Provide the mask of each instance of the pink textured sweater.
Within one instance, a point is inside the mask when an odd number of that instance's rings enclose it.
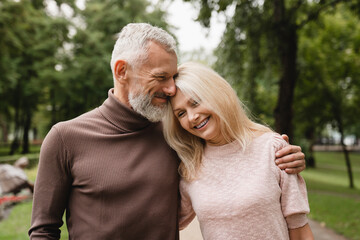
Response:
[[[197,179],[190,182],[181,179],[180,188],[181,194],[180,229],[186,227],[197,214],[202,233],[205,240],[265,239],[289,239],[288,229],[303,227],[307,222],[306,215],[309,211],[306,187],[304,180],[300,175],[289,175],[275,166],[275,152],[288,144],[277,133],[266,133],[252,140],[245,152],[240,151],[240,145],[236,142],[221,146],[207,146],[204,153],[202,166]]]

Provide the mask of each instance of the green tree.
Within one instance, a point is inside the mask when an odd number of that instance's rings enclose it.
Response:
[[[317,134],[324,128],[326,124],[332,124],[339,132],[341,136],[341,143],[345,158],[349,179],[349,184],[352,189],[354,186],[350,158],[344,142],[345,133],[359,128],[359,124],[356,118],[360,113],[359,105],[360,75],[360,31],[359,18],[343,6],[341,6],[332,14],[328,14],[320,17],[318,23],[312,23],[305,27],[300,37],[299,46],[299,67],[300,71],[299,80],[299,86],[296,91],[295,112],[296,110],[296,122],[299,126],[298,131],[303,130],[307,138],[312,142]]]
[[[33,115],[41,101],[43,88],[46,79],[42,77],[46,71],[50,71],[54,69],[54,57],[57,50],[61,45],[64,38],[67,32],[67,23],[62,19],[51,18],[45,13],[42,1],[7,1],[2,1],[0,5],[1,12],[0,23],[0,31],[1,35],[0,46],[1,50],[0,69],[2,72],[0,90],[2,103],[5,103],[1,109],[1,114],[14,123],[14,139],[12,143],[10,153],[13,154],[18,148],[20,144],[20,139],[22,135],[22,152],[25,153],[29,152],[29,131],[31,127]]]
[[[259,106],[257,94],[259,81],[268,81],[277,85],[278,91],[276,103],[274,108],[275,128],[278,132],[286,133],[293,139],[293,128],[292,124],[294,92],[298,75],[297,63],[298,45],[298,35],[300,30],[309,23],[317,19],[320,14],[332,9],[341,2],[345,2],[349,5],[354,6],[360,5],[357,0],[350,1],[332,0],[309,1],[301,0],[267,0],[263,1],[249,0],[211,0],[207,1],[185,0],[186,1],[200,2],[201,6],[198,19],[206,26],[210,26],[210,18],[213,11],[224,12],[230,5],[235,8],[234,14],[228,21],[226,31],[217,52],[219,59],[216,65],[220,71],[246,93],[245,100]],[[270,100],[274,98],[269,96]]]
[[[113,84],[109,62],[116,35],[128,22],[147,22],[168,29],[165,19],[165,13],[157,6],[152,6],[147,0],[126,0],[122,1],[110,0],[87,0],[85,9],[78,9],[75,0],[55,0],[58,9],[48,9],[44,0],[5,0],[0,2],[0,101],[0,124],[4,140],[10,125],[15,137],[11,147],[11,153],[16,152],[22,142],[22,152],[29,152],[29,128],[36,127],[37,123],[32,123],[35,114],[37,120],[40,115],[50,119],[47,129],[56,122],[74,117],[102,103],[106,97],[107,91]]]
[[[116,34],[120,32],[121,28],[130,22],[148,22],[166,29],[170,28],[165,22],[165,13],[159,7],[154,6],[150,9],[150,3],[145,0],[126,0],[122,1],[110,0],[90,0],[86,2],[86,9],[74,11],[74,21],[81,18],[81,22],[77,22],[74,26],[74,34],[69,43],[68,57],[59,65],[58,77],[58,81],[54,81],[48,92],[52,105],[52,120],[51,125],[61,120],[72,118],[101,104],[107,96],[107,90],[113,86],[113,81],[110,66],[110,60],[112,51],[115,41]]]

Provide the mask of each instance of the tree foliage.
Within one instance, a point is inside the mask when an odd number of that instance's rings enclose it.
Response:
[[[217,50],[218,61],[215,67],[234,84],[252,110],[257,113],[262,112],[269,113],[270,108],[275,119],[274,126],[278,132],[286,133],[293,138],[293,107],[294,93],[298,76],[297,56],[298,52],[298,36],[303,27],[312,22],[317,20],[319,16],[335,9],[341,1],[354,8],[359,5],[357,0],[350,1],[332,0],[311,1],[299,0],[267,0],[263,1],[251,0],[209,0],[205,1],[185,0],[200,3],[200,7],[198,19],[205,26],[209,26],[211,14],[215,11],[223,12],[229,7],[234,7],[234,15],[230,17],[221,43]],[[267,96],[257,94],[265,87]],[[275,101],[275,105],[268,107]]]
[[[67,31],[67,23],[62,19],[53,19],[46,15],[41,4],[39,5],[37,1],[2,1],[0,7],[1,11],[0,22],[0,29],[1,35],[0,46],[1,56],[0,63],[1,79],[0,90],[2,106],[0,115],[5,121],[14,123],[14,139],[10,152],[14,153],[19,146],[20,139],[22,132],[23,148],[24,153],[29,151],[28,142],[28,134],[31,124],[33,115],[39,105],[42,101],[42,89],[47,80],[43,76],[46,71],[54,66],[53,64],[56,50],[61,46]]]
[[[113,86],[113,82],[110,67],[110,59],[116,35],[121,29],[124,26],[130,22],[148,22],[167,29],[164,19],[165,13],[156,8],[152,11],[148,11],[149,3],[144,0],[121,1],[111,0],[88,0],[84,10],[78,10],[76,17],[82,19],[81,23],[74,26],[76,32],[69,43],[68,57],[61,64],[61,69],[58,81],[54,81],[54,88],[49,90],[51,101],[53,105],[52,118],[52,124],[61,120],[72,118],[78,115],[101,104],[107,97],[107,90]],[[60,86],[63,91],[53,91]]]
[[[227,27],[220,44],[216,51],[218,59],[214,67],[231,82],[250,109],[267,122],[274,125],[276,131],[288,134],[292,140],[311,146],[315,143],[317,137],[328,124],[332,124],[341,134],[341,142],[344,150],[349,176],[350,187],[353,187],[351,165],[344,142],[344,133],[360,129],[354,118],[359,112],[359,99],[358,94],[360,83],[358,79],[359,73],[359,20],[358,16],[360,4],[359,0],[324,0],[316,1],[294,0],[267,0],[263,1],[249,0],[209,0],[205,1],[187,0],[200,3],[200,7],[198,20],[202,22],[204,26],[209,26],[211,15],[214,11],[223,12],[229,7],[234,7],[234,14],[228,18]],[[310,150],[308,158],[312,158]]]
[[[299,46],[299,85],[296,90],[295,111],[298,135],[303,132],[312,146],[315,142],[317,137],[321,132],[325,126],[330,124],[339,131],[348,170],[350,187],[354,187],[350,161],[348,153],[344,143],[345,133],[360,134],[355,130],[359,128],[359,122],[355,119],[360,113],[360,104],[358,95],[360,88],[360,30],[359,19],[349,10],[343,6],[338,8],[336,12],[323,16],[317,21],[305,27],[300,37]]]
[[[107,98],[107,90],[113,86],[112,76],[110,66],[110,58],[116,35],[128,22],[148,22],[166,29],[165,14],[158,6],[151,6],[147,0],[87,0],[85,9],[78,9],[76,0],[2,0],[0,4],[0,102],[0,119],[1,131],[5,142],[8,131],[14,134],[11,150],[13,154],[23,142],[22,152],[28,152],[29,129],[40,126],[33,119],[43,118],[48,119],[45,131],[56,122],[69,119],[79,115],[101,104]]]

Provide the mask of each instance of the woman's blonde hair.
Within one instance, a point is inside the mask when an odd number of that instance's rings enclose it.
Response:
[[[243,105],[229,83],[213,70],[199,63],[192,62],[188,62],[179,66],[178,71],[178,75],[175,81],[177,88],[185,95],[203,104],[220,118],[220,130],[226,142],[238,141],[242,149],[245,150],[246,146],[252,140],[255,131],[264,132],[272,131],[267,127],[256,123],[250,120],[245,111]],[[163,121],[165,138],[168,143],[178,154],[181,160],[179,168],[179,172],[181,176],[188,180],[194,180],[201,164],[205,140],[193,135],[182,128],[178,120],[174,114],[170,102]]]

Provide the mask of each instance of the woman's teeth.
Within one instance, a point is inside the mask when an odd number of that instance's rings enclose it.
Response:
[[[193,128],[198,129],[204,126],[209,120],[209,118],[206,118],[205,120],[198,125]]]

